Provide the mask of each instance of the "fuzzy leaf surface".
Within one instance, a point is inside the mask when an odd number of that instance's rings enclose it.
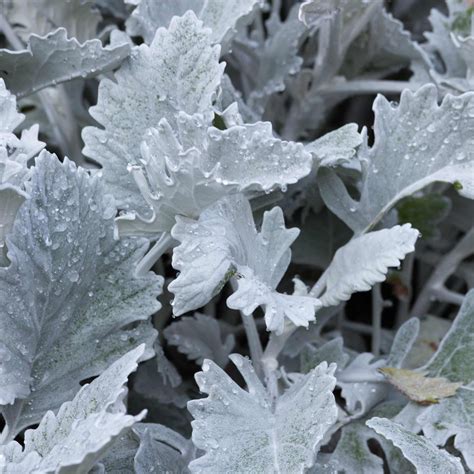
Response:
[[[136,422],[143,418],[144,413],[136,416],[127,415],[122,400],[126,393],[124,386],[130,373],[136,370],[138,359],[143,356],[145,348],[144,344],[127,353],[109,367],[95,380],[81,388],[72,401],[64,402],[56,415],[51,411],[47,412],[36,429],[25,431],[24,449],[15,441],[0,447],[0,452],[7,460],[2,472],[12,474],[20,472],[56,472],[60,473],[79,472],[88,472],[115,439]]]
[[[467,93],[457,97],[447,96],[438,104],[436,87],[427,84],[414,93],[408,90],[402,92],[399,106],[394,106],[382,96],[378,96],[374,103],[375,122],[374,126],[375,136],[374,145],[370,148],[365,144],[358,154],[363,166],[362,183],[360,201],[355,201],[350,197],[340,179],[332,170],[322,170],[320,188],[326,204],[357,233],[362,232],[373,226],[401,199],[436,181],[455,183],[461,194],[469,198],[474,198],[474,156],[471,138],[467,138],[474,126],[474,93]]]
[[[212,42],[223,44],[224,49],[228,46],[237,28],[246,24],[251,20],[253,11],[260,4],[260,0],[237,0],[230,2],[226,0],[163,0],[158,3],[154,0],[142,0],[127,21],[126,25],[128,33],[133,36],[141,35],[147,43],[151,43],[158,27],[167,27],[173,16],[181,16],[189,10],[193,11],[199,19],[203,21],[204,26],[211,29]]]
[[[412,228],[408,223],[402,226],[396,226],[390,229],[384,229],[356,237],[338,250],[327,270],[326,281],[326,290],[320,299],[324,305],[335,305],[342,301],[347,301],[354,292],[370,290],[375,283],[384,281],[389,268],[398,266],[405,255],[414,251],[416,241],[419,235],[418,231]]]
[[[284,141],[274,137],[271,124],[265,121],[251,124],[236,125],[224,130],[209,126],[200,115],[191,116],[179,111],[177,130],[165,119],[160,120],[157,128],[149,128],[141,145],[142,167],[136,166],[132,168],[132,173],[143,197],[153,211],[152,217],[130,214],[117,218],[121,235],[156,235],[161,232],[169,232],[175,223],[175,215],[197,218],[203,210],[226,195],[238,192],[249,194],[256,192],[269,192],[279,187],[284,188],[310,172],[312,162],[310,153],[305,150],[302,144]]]
[[[117,68],[130,51],[129,44],[124,44],[113,47],[109,46],[103,47],[99,39],[89,40],[81,44],[76,38],[67,38],[67,32],[64,28],[60,28],[44,37],[33,35],[29,36],[28,50],[20,51],[0,50],[0,61],[2,65],[0,72],[0,77],[4,79],[8,88],[18,96],[26,96],[46,87],[79,78],[88,78]]]
[[[405,428],[401,425],[388,419],[375,417],[366,422],[368,426],[387,439],[393,442],[394,445],[401,449],[404,455],[416,468],[418,474],[461,474],[465,472],[460,461],[446,451],[440,449],[424,437],[415,434]]]
[[[139,240],[115,241],[113,237],[115,208],[112,201],[105,196],[100,181],[67,160],[61,164],[54,155],[44,152],[38,159],[32,175],[30,198],[21,207],[7,241],[11,266],[0,269],[0,297],[3,303],[0,309],[0,344],[2,355],[0,381],[1,410],[11,431],[16,432],[38,421],[47,410],[57,410],[63,401],[70,400],[79,389],[81,380],[96,375],[127,351],[143,342],[147,342],[146,358],[153,354],[151,347],[156,334],[147,318],[161,307],[156,298],[161,292],[162,278],[152,274],[137,278],[133,277],[135,266],[146,250],[146,242]]]
[[[389,393],[389,389],[388,384],[383,383],[383,378],[379,371],[380,368],[386,366],[388,360],[394,367],[400,367],[413,346],[417,336],[419,327],[418,322],[414,317],[406,322],[400,327],[395,336],[390,352],[386,358],[375,358],[372,353],[363,353],[359,354],[346,366],[336,374],[338,380],[337,383],[342,389],[341,394],[346,401],[347,408],[352,413],[358,412],[364,414],[377,405],[386,398]],[[360,381],[366,377],[373,379],[379,379],[379,381],[369,382]]]
[[[361,135],[358,131],[358,125],[353,123],[342,126],[338,129],[328,133],[306,145],[306,150],[310,152],[319,166],[335,166],[339,164],[346,163],[355,157],[357,148],[362,144],[362,139]]]
[[[30,173],[28,162],[46,145],[38,139],[38,126],[34,125],[29,129],[23,130],[19,139],[13,131],[24,121],[25,116],[17,112],[17,104],[15,96],[6,88],[4,80],[0,78],[0,261],[1,265],[7,265],[5,239],[12,227],[15,217],[20,206],[28,196],[24,184],[29,179]]]
[[[440,346],[435,354],[423,369],[427,371],[431,376],[440,376],[445,377],[454,382],[462,381],[466,383],[470,383],[474,381],[474,290],[471,290],[466,296],[457,316],[452,324],[450,329],[441,342]]]
[[[76,38],[78,41],[83,42],[96,37],[98,25],[102,17],[91,0],[72,0],[59,2],[56,0],[35,0],[34,6],[30,2],[14,1],[6,3],[3,13],[22,40],[26,43],[31,34],[36,34],[40,36],[44,36],[59,27],[64,27],[70,36]]]
[[[323,363],[299,380],[277,399],[273,410],[266,390],[256,375],[249,360],[235,354],[230,357],[245,380],[248,390],[242,389],[221,369],[211,361],[206,360],[203,365],[203,371],[196,374],[196,379],[201,391],[208,394],[207,398],[188,402],[188,409],[196,420],[192,422],[193,430],[192,438],[195,445],[207,453],[190,463],[191,472],[283,472],[302,473],[304,469],[312,466],[317,449],[317,445],[337,418],[337,409],[332,393],[335,382],[333,375],[336,366]]]
[[[100,84],[97,105],[90,109],[91,114],[103,128],[87,127],[82,131],[85,144],[84,154],[100,164],[109,190],[116,198],[120,207],[142,210],[147,208],[132,177],[127,171],[128,164],[137,164],[140,159],[140,144],[146,131],[151,127],[157,127],[160,120],[165,118],[174,130],[177,126],[177,116],[180,111],[190,115],[200,113],[212,120],[212,100],[220,83],[224,64],[219,64],[219,46],[212,46],[209,30],[204,28],[193,12],[188,12],[182,17],[175,17],[171,22],[168,29],[160,28],[149,47],[145,44],[135,48],[115,75],[115,81],[103,79]]]
[[[248,199],[239,194],[224,198],[214,205],[205,210],[197,221],[179,217],[171,235],[181,243],[173,252],[173,266],[181,273],[168,287],[175,295],[173,307],[176,316],[205,305],[213,296],[219,292],[230,277],[238,272],[237,290],[228,298],[227,303],[230,308],[242,310],[248,316],[260,305],[265,308],[265,319],[268,330],[282,331],[285,317],[290,319],[294,324],[307,326],[309,320],[314,320],[314,310],[320,306],[319,300],[308,296],[289,295],[278,293],[276,289],[290,263],[291,255],[290,246],[300,232],[296,229],[285,229],[282,211],[279,207],[265,213],[260,233],[257,233]]]
[[[185,354],[191,360],[195,360],[197,364],[201,365],[205,359],[211,359],[221,367],[225,367],[228,362],[228,357],[235,345],[235,338],[231,333],[224,338],[222,332],[222,328],[218,320],[200,313],[196,313],[193,317],[184,317],[173,323],[164,330],[164,334],[168,343],[177,347],[178,351]]]
[[[134,430],[137,433],[140,440],[140,446],[135,456],[134,464],[135,472],[139,474],[151,473],[178,472],[184,474],[189,473],[188,464],[194,459],[196,450],[192,442],[176,432],[162,425],[158,424],[145,423],[143,424],[137,424]]]
[[[441,342],[437,351],[431,359],[423,368],[429,375],[445,377],[454,382],[464,382],[465,386],[461,387],[454,396],[424,410],[417,420],[426,436],[438,445],[444,445],[448,438],[454,435],[454,445],[462,454],[470,469],[474,469],[474,458],[472,450],[474,439],[474,335],[474,290],[471,290],[466,296],[463,304],[450,329]]]

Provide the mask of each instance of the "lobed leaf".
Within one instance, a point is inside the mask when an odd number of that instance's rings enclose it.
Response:
[[[192,472],[281,472],[302,473],[304,469],[313,466],[318,444],[337,418],[337,410],[332,392],[335,382],[333,375],[335,367],[323,363],[295,383],[282,395],[276,399],[273,405],[264,387],[256,375],[249,361],[241,356],[235,354],[230,357],[246,381],[248,390],[242,389],[212,361],[206,360],[203,365],[203,371],[196,374],[196,379],[201,391],[208,394],[207,398],[188,402],[188,408],[195,419],[192,423],[193,429],[192,440],[197,447],[205,451],[204,455],[191,462],[189,467]]]
[[[189,360],[196,361],[197,364],[201,365],[204,359],[211,359],[221,367],[225,367],[228,362],[228,357],[235,345],[235,339],[232,334],[228,334],[224,339],[223,329],[221,326],[220,321],[200,313],[195,313],[194,317],[184,317],[168,326],[164,331],[164,334],[168,344],[176,346],[179,352],[186,354]]]
[[[115,81],[104,79],[100,82],[97,106],[90,108],[90,113],[103,128],[87,127],[82,131],[85,144],[84,154],[103,166],[103,173],[108,189],[116,198],[119,206],[147,212],[147,208],[131,175],[127,174],[127,165],[140,163],[140,144],[146,131],[151,127],[157,127],[160,120],[165,119],[173,129],[177,126],[178,111],[184,112],[190,115],[198,113],[208,117],[212,116],[212,101],[221,80],[224,64],[219,64],[219,46],[212,46],[209,29],[205,29],[192,11],[181,17],[172,19],[168,29],[159,28],[150,47],[144,44],[134,50],[115,75]]]
[[[31,3],[19,1],[12,1],[5,4],[4,14],[22,40],[26,43],[31,34],[43,36],[49,33],[54,29],[58,27],[64,27],[68,32],[70,36],[76,38],[80,43],[96,37],[98,25],[101,20],[101,15],[90,0],[72,0],[61,2],[54,0],[35,0],[34,8]]]
[[[265,213],[260,234],[255,228],[249,202],[241,195],[234,195],[222,199],[214,205],[204,210],[197,221],[179,217],[171,235],[181,243],[173,252],[173,267],[181,272],[169,286],[169,290],[174,293],[173,310],[176,316],[205,305],[223,286],[231,276],[238,274],[237,288],[227,301],[229,308],[242,310],[244,314],[249,315],[260,305],[265,308],[265,319],[268,330],[283,331],[285,317],[297,325],[307,326],[308,322],[314,319],[314,311],[321,305],[317,299],[307,296],[289,295],[278,293],[276,288],[289,265],[291,256],[290,246],[297,236],[298,229],[285,229],[282,209],[275,208]]]
[[[284,188],[311,171],[311,156],[301,144],[283,141],[274,137],[271,124],[263,122],[247,125],[236,125],[224,130],[213,127],[207,128],[202,116],[196,115],[190,116],[180,111],[176,131],[166,119],[161,120],[157,128],[150,128],[144,136],[141,149],[143,167],[132,167],[132,173],[143,196],[153,212],[150,218],[141,215],[129,214],[118,218],[119,232],[123,235],[156,235],[161,232],[169,232],[173,226],[177,215],[193,218],[198,217],[203,210],[226,195],[238,192],[250,194],[263,191],[268,193],[278,187]]]
[[[141,345],[123,356],[103,372],[97,379],[82,387],[73,400],[63,403],[56,415],[49,410],[41,420],[37,428],[25,432],[24,449],[15,440],[6,445],[0,445],[0,452],[6,461],[2,471],[6,474],[22,472],[88,472],[110,445],[130,427],[145,416],[145,411],[136,416],[126,415],[122,400],[126,393],[124,386],[130,373],[136,370],[138,359],[144,355],[145,346]]]
[[[127,32],[133,36],[141,35],[147,43],[151,43],[158,28],[168,26],[173,16],[182,16],[189,10],[193,11],[206,27],[211,29],[211,39],[214,44],[221,43],[226,51],[238,28],[247,25],[252,19],[252,15],[261,2],[260,0],[236,0],[231,2],[224,0],[162,0],[159,4],[153,0],[142,0],[126,22]]]
[[[67,160],[61,164],[55,156],[43,151],[33,172],[29,198],[21,207],[8,240],[10,267],[0,269],[0,346],[1,350],[0,393],[1,411],[12,435],[37,422],[47,410],[57,410],[63,402],[72,398],[80,388],[79,381],[96,375],[127,351],[143,342],[147,343],[146,359],[153,354],[151,347],[157,334],[147,319],[161,307],[156,299],[161,292],[162,278],[152,274],[137,278],[133,277],[135,266],[146,250],[146,242],[142,240],[125,240],[118,242],[113,239],[115,207],[105,195],[98,178],[90,176]]]
[[[438,106],[436,87],[427,84],[414,93],[408,90],[403,91],[398,106],[393,106],[382,96],[378,96],[374,103],[375,125],[374,123],[375,139],[373,147],[364,146],[358,154],[363,166],[362,182],[359,201],[354,201],[333,171],[326,169],[321,171],[319,184],[322,196],[329,208],[352,228],[357,234],[373,227],[397,202],[430,184],[437,181],[455,183],[463,196],[474,199],[474,159],[470,139],[465,139],[474,125],[474,95],[468,92],[458,97],[446,96]]]
[[[146,423],[148,424],[138,424],[134,427],[134,431],[138,434],[140,445],[136,453],[134,461],[134,470],[137,474],[170,472],[189,473],[188,464],[194,459],[196,449],[191,441],[163,425]]]
[[[33,34],[29,37],[28,49],[21,51],[0,50],[0,61],[2,65],[0,73],[10,91],[21,97],[28,95],[50,86],[80,78],[87,78],[116,69],[130,52],[130,46],[126,43],[115,46],[103,47],[99,39],[91,39],[81,44],[75,37],[67,38],[67,31],[62,27],[44,36],[40,36]]]

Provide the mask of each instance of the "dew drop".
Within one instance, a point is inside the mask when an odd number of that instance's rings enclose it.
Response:
[[[77,271],[73,270],[67,274],[68,279],[72,282],[77,282],[79,279],[79,273]]]

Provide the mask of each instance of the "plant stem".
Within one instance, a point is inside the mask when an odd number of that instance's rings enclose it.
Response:
[[[372,345],[372,353],[376,356],[380,355],[381,335],[381,331],[382,317],[384,302],[381,292],[381,286],[378,282],[372,289]]]
[[[286,326],[282,334],[277,335],[273,333],[271,335],[268,343],[263,354],[263,358],[266,360],[276,360],[278,356],[284,347],[285,343],[291,335],[297,328],[297,326],[292,325],[290,326]]]
[[[447,303],[453,304],[461,306],[464,300],[464,295],[448,289],[444,287],[439,288],[433,288],[433,294],[437,300]]]
[[[423,317],[429,309],[432,299],[445,300],[447,297],[447,301],[456,304],[462,304],[462,295],[447,290],[444,286],[446,281],[455,271],[458,266],[465,258],[474,253],[474,227],[472,227],[451,251],[443,257],[424,286],[412,309],[411,316]]]
[[[263,350],[256,324],[254,318],[252,314],[246,315],[240,310],[242,320],[246,335],[249,346],[250,354],[253,364],[255,371],[261,378],[263,375],[262,361],[263,357]],[[238,284],[234,276],[230,281],[233,290],[236,291]]]
[[[283,348],[285,344],[288,339],[298,327],[294,325],[287,325],[281,335],[271,334],[269,341],[266,347],[264,352],[263,357],[266,360],[276,359]],[[311,290],[309,294],[311,297],[318,298],[324,289],[325,285],[326,272],[325,271],[316,283]]]
[[[326,286],[327,272],[328,269],[326,269],[318,280],[313,286],[309,293],[309,295],[315,298],[319,298],[321,295]]]
[[[276,399],[278,395],[278,389],[276,373],[278,366],[278,356],[285,344],[287,340],[296,329],[296,326],[291,326],[287,325],[284,330],[283,333],[279,335],[272,333],[261,359],[266,382],[267,388],[272,399]]]
[[[342,374],[338,375],[338,382],[349,383],[386,383],[386,379],[380,374],[375,373],[370,374],[366,371],[356,370],[347,375]]]
[[[408,290],[408,294],[406,299],[400,299],[398,305],[396,319],[396,328],[400,327],[403,323],[407,321],[409,317],[410,302],[412,295],[411,285],[412,281],[413,272],[415,257],[415,253],[413,252],[406,256],[405,260],[403,263],[402,270],[400,274],[402,284],[405,285]]]
[[[380,93],[385,94],[399,94],[406,89],[416,89],[416,85],[406,81],[376,80],[362,80],[351,80],[347,81],[343,80],[337,81],[333,81],[320,87],[318,91],[321,95],[338,94],[363,95],[367,95]]]
[[[292,324],[286,324],[283,333],[279,335],[272,333],[266,347],[261,359],[264,372],[267,383],[267,387],[271,396],[276,397],[277,393],[276,375],[276,371],[278,367],[278,356],[283,349],[288,339],[298,327]],[[322,292],[324,288],[325,272],[323,274],[313,287],[310,293],[310,296],[317,298]]]
[[[260,370],[261,362],[263,355],[263,351],[260,339],[255,322],[253,315],[246,315],[241,312],[242,320],[247,338],[249,345],[250,352],[255,368]]]
[[[0,435],[0,446],[8,443],[11,441],[13,441],[20,431],[18,425],[19,420],[26,403],[26,399],[17,399],[14,404],[5,406],[4,419],[8,421],[8,425],[6,422],[4,428]]]
[[[10,441],[9,436],[9,430],[8,426],[5,425],[2,432],[0,432],[0,446],[6,444],[7,444],[8,441]]]
[[[144,277],[148,273],[159,258],[171,247],[173,240],[169,233],[163,233],[158,240],[154,245],[147,253],[138,264],[135,273],[135,277]]]
[[[51,101],[49,95],[51,91],[43,90],[36,92],[52,129],[58,145],[61,150],[63,156],[67,156],[78,165],[83,166],[85,161],[80,148],[80,138],[77,131],[77,125],[71,110],[68,97],[62,85],[58,85],[55,90],[59,97],[67,117],[61,117],[60,113]],[[66,125],[71,125],[71,133],[67,134]]]
[[[6,19],[3,14],[0,13],[0,30],[4,35],[8,42],[12,47],[13,49],[17,51],[25,49],[25,47],[23,43],[20,39],[16,34],[9,23]]]
[[[363,334],[367,334],[371,335],[372,333],[372,325],[350,321],[344,321],[343,324],[343,328],[353,331],[358,332]]]
[[[377,8],[377,2],[368,2],[368,5],[361,15],[357,19],[354,25],[350,28],[348,32],[349,34],[343,35],[341,42],[342,43],[340,48],[343,53],[341,56],[345,57],[345,55],[350,46],[357,37],[359,36],[369,23],[373,17],[373,13]]]

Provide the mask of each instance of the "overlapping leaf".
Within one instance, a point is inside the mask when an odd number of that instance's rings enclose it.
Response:
[[[253,12],[261,2],[260,0],[238,0],[230,2],[225,0],[163,0],[158,3],[154,0],[142,0],[139,4],[126,23],[128,33],[133,36],[141,35],[147,43],[151,43],[158,28],[168,26],[173,16],[181,16],[189,10],[193,11],[199,19],[203,21],[205,27],[210,28],[212,32],[211,37],[213,43],[221,43],[225,50],[237,28],[251,21]]]
[[[190,115],[197,113],[205,114],[207,124],[212,121],[213,116],[211,112],[213,96],[220,83],[224,65],[219,63],[219,47],[211,45],[210,30],[204,29],[201,23],[191,11],[180,18],[174,18],[168,29],[159,29],[150,46],[142,45],[134,50],[115,76],[115,82],[109,79],[101,81],[97,106],[91,108],[90,113],[104,129],[88,127],[84,129],[83,136],[85,143],[84,154],[101,164],[108,189],[115,195],[119,206],[140,210],[147,210],[145,204],[132,177],[127,172],[127,165],[140,162],[140,145],[147,130],[151,127],[157,127],[161,119],[166,119],[172,129],[176,129],[178,112],[184,112]]]
[[[424,58],[420,47],[411,40],[410,33],[404,30],[401,22],[391,16],[385,9],[382,1],[346,0],[312,0],[302,3],[300,9],[300,18],[314,30],[318,31],[319,48],[312,68],[307,67],[302,69],[293,86],[293,94],[298,106],[292,109],[292,121],[284,128],[290,132],[289,136],[305,136],[307,130],[311,132],[321,127],[327,111],[351,95],[353,91],[373,90],[373,83],[367,78],[384,77],[406,66],[415,59],[423,64]],[[343,91],[347,81],[349,88],[348,92]]]
[[[424,410],[417,420],[426,436],[438,445],[443,446],[450,437],[454,436],[454,445],[462,453],[465,460],[470,469],[474,469],[474,457],[472,453],[472,443],[474,439],[474,304],[474,291],[470,291],[465,297],[465,301],[449,331],[443,339],[437,352],[423,368],[430,376],[447,378],[453,382],[464,382],[465,386],[460,388],[454,396]]]
[[[335,367],[323,363],[300,379],[275,401],[274,407],[264,387],[256,375],[249,360],[235,354],[231,358],[245,380],[248,390],[242,389],[221,369],[211,361],[205,360],[202,371],[195,376],[201,391],[209,395],[206,399],[190,401],[187,406],[194,418],[192,439],[196,446],[205,451],[204,455],[190,463],[191,472],[283,472],[302,473],[304,469],[313,465],[318,443],[337,419],[337,409],[332,392],[335,382],[333,375]]]
[[[141,423],[136,423],[133,428],[125,431],[107,450],[104,456],[102,456],[91,472],[93,473],[98,472],[115,472],[118,474],[124,474],[128,472],[133,472],[134,457],[139,447],[139,439],[134,431]]]
[[[178,433],[162,425],[146,423],[148,424],[138,424],[134,429],[138,434],[140,441],[140,446],[135,456],[134,463],[134,469],[137,474],[170,472],[189,473],[188,464],[194,459],[196,449],[191,441]]]
[[[160,28],[150,46],[143,45],[135,50],[116,75],[117,83],[105,79],[100,86],[98,106],[91,108],[91,113],[105,129],[87,127],[83,134],[86,145],[84,153],[101,164],[110,191],[116,196],[119,206],[140,212],[140,218],[133,214],[125,216],[119,221],[122,234],[145,234],[155,236],[161,232],[169,232],[177,214],[195,218],[206,207],[224,195],[238,191],[270,191],[277,187],[283,188],[309,173],[311,169],[311,154],[300,144],[282,141],[274,137],[270,123],[241,124],[240,120],[222,131],[212,126],[214,117],[212,101],[221,81],[224,64],[219,64],[219,46],[213,47],[209,29],[204,28],[191,10],[183,16],[172,20],[168,29]],[[145,77],[151,81],[146,87],[141,86]]]
[[[375,142],[372,148],[365,147],[359,154],[363,167],[363,171],[360,200],[356,201],[351,198],[341,181],[334,172],[326,169],[320,175],[320,188],[326,204],[356,232],[362,232],[374,226],[397,201],[436,181],[455,183],[461,194],[470,198],[474,198],[474,157],[471,140],[469,136],[474,126],[474,94],[468,93],[458,97],[446,96],[438,106],[436,88],[427,84],[415,93],[408,90],[403,91],[398,106],[393,106],[384,97],[379,96],[374,103],[375,123]]]
[[[474,467],[474,457],[472,449],[474,438],[474,382],[465,387],[461,387],[454,396],[441,401],[440,403],[427,408],[417,417],[417,421],[422,428],[425,436],[438,446],[444,446],[449,439],[454,436],[454,447],[461,452],[468,467],[472,470]]]
[[[471,29],[472,6],[467,2],[448,1],[448,16],[437,10],[432,10],[429,19],[433,30],[425,33],[427,42],[423,45],[431,59],[429,75],[440,87],[443,92],[458,93],[472,91],[474,87],[473,66],[474,39]]]
[[[375,417],[365,423],[377,432],[389,440],[402,451],[404,455],[415,467],[418,474],[443,474],[448,473],[457,474],[461,474],[465,472],[459,459],[451,455],[446,451],[439,449],[435,445],[425,438],[413,433],[397,423],[384,418]]]
[[[449,331],[443,339],[436,353],[423,369],[427,371],[431,376],[440,376],[445,377],[454,382],[461,381],[467,383],[474,381],[474,291],[471,290],[466,296],[463,304]]]
[[[357,148],[362,144],[363,140],[359,133],[357,124],[352,123],[343,126],[338,129],[326,134],[314,141],[306,145],[306,150],[312,154],[318,166],[334,166],[345,163],[349,163],[351,159],[355,157]]]
[[[31,33],[42,36],[47,34],[59,27],[64,27],[70,36],[76,38],[78,41],[83,42],[96,37],[98,25],[101,19],[101,15],[91,0],[71,0],[58,2],[57,0],[35,0],[34,6],[30,2],[14,1],[4,2],[2,13],[14,27],[15,31],[26,44]]]
[[[183,16],[189,9],[197,15],[202,8],[204,0],[166,0],[158,2],[151,0],[141,0],[126,22],[126,31],[131,36],[142,36],[147,44],[151,44],[158,28],[167,28],[171,20],[174,16]]]
[[[19,139],[14,133],[15,129],[24,121],[24,115],[17,112],[15,97],[6,89],[4,81],[0,78],[0,249],[1,247],[0,258],[1,264],[6,264],[5,247],[5,237],[10,231],[18,209],[27,196],[24,184],[29,177],[30,172],[28,168],[29,161],[44,147],[44,143],[38,140],[38,126],[33,126],[29,129],[23,130]]]
[[[39,153],[45,144],[38,140],[38,126],[34,125],[29,129],[23,130],[19,139],[14,133],[15,129],[24,121],[24,115],[17,112],[15,97],[6,89],[4,81],[0,78],[0,115],[1,119],[0,132],[0,186],[10,185],[20,189],[29,175],[28,165],[30,160]]]
[[[214,205],[205,210],[197,221],[178,217],[176,226],[172,229],[172,236],[181,243],[174,249],[173,266],[181,273],[168,287],[175,295],[173,305],[174,313],[178,315],[203,306],[218,292],[232,275],[238,275],[236,292],[228,298],[227,303],[230,308],[242,310],[248,316],[260,305],[265,308],[265,321],[269,330],[282,331],[285,317],[297,325],[307,326],[308,322],[314,319],[314,311],[321,305],[317,299],[307,296],[287,295],[275,291],[289,264],[291,256],[290,246],[298,234],[298,229],[286,229],[281,209],[275,208],[265,213],[260,234],[255,228],[249,203],[241,194],[224,198]]]
[[[340,438],[335,449],[331,455],[329,463],[332,469],[338,472],[347,472],[353,474],[379,474],[383,469],[383,462],[382,457],[371,452],[369,445],[369,441],[375,439],[382,449],[389,466],[393,472],[408,474],[415,474],[415,469],[403,456],[400,450],[382,436],[376,434],[373,430],[366,426],[365,422],[369,419],[375,416],[380,417],[391,417],[397,414],[400,409],[400,405],[395,402],[388,402],[377,405],[369,414],[360,419],[355,420],[342,428]],[[315,474],[319,471],[315,470]]]
[[[342,370],[348,362],[349,356],[343,349],[343,342],[342,338],[338,337],[323,344],[317,348],[310,344],[306,344],[300,355],[301,372],[306,373],[321,363],[325,361],[328,363],[335,363],[338,370]]]
[[[242,53],[248,62],[247,56],[251,53],[251,66],[250,70],[255,71],[248,79],[251,84],[252,89],[248,99],[249,105],[259,112],[263,112],[268,98],[273,94],[285,90],[285,81],[300,70],[303,60],[297,53],[305,38],[306,28],[298,19],[298,6],[295,5],[284,22],[279,19],[279,12],[275,12],[275,16],[272,15],[267,23],[269,34],[267,38],[258,42],[250,40]],[[235,51],[238,56],[238,44]]]
[[[197,218],[204,209],[226,195],[238,192],[269,192],[278,187],[283,188],[311,171],[311,156],[301,144],[283,141],[273,137],[271,124],[266,122],[238,125],[225,130],[207,126],[201,115],[190,116],[180,111],[176,131],[166,119],[160,120],[158,128],[148,129],[141,146],[143,168],[138,166],[132,167],[132,173],[141,192],[153,213],[150,218],[133,213],[118,218],[119,231],[123,235],[156,235],[161,232],[169,232],[175,223],[175,215]]]
[[[0,456],[2,473],[11,474],[22,472],[88,472],[106,450],[124,431],[142,418],[145,413],[135,416],[127,415],[122,400],[126,393],[124,386],[130,373],[136,369],[138,360],[144,353],[145,349],[143,345],[127,353],[108,368],[94,381],[82,387],[73,400],[62,404],[57,414],[48,411],[34,430],[26,430],[24,448],[15,441],[0,447]]]
[[[348,410],[352,413],[356,412],[361,414],[365,414],[372,408],[385,399],[389,393],[389,389],[378,369],[387,365],[388,360],[393,367],[401,367],[405,359],[410,351],[417,336],[419,327],[418,320],[413,318],[406,322],[400,327],[395,336],[390,352],[386,358],[374,358],[373,354],[369,353],[363,353],[359,354],[345,367],[341,370],[337,372],[337,383],[342,389],[341,393],[345,400]]]
[[[55,410],[78,391],[80,380],[96,375],[121,355],[142,342],[148,342],[147,358],[152,355],[151,345],[157,334],[147,320],[160,306],[156,299],[161,290],[162,278],[152,274],[137,278],[133,277],[134,267],[146,250],[146,242],[139,240],[125,240],[118,242],[113,239],[115,207],[105,195],[98,178],[93,178],[67,160],[62,164],[52,155],[42,152],[32,175],[31,196],[20,209],[8,240],[10,267],[0,269],[0,296],[3,304],[0,310],[0,344],[2,356],[0,363],[0,396],[2,413],[12,434],[38,421],[48,409]]]
[[[89,40],[81,44],[74,38],[68,38],[65,28],[61,28],[43,37],[35,35],[29,36],[28,50],[20,51],[0,50],[0,62],[2,66],[0,72],[0,78],[4,79],[8,88],[18,96],[24,96],[35,92],[46,87],[79,78],[87,78],[117,68],[130,51],[129,45],[125,43],[114,47],[108,46],[104,48],[98,39]]]
[[[390,383],[407,396],[411,400],[424,405],[437,403],[442,399],[453,396],[462,384],[458,382],[450,382],[442,377],[427,377],[417,372],[409,370],[390,367],[385,367],[378,370],[386,376]]]
[[[184,317],[167,327],[164,332],[168,344],[176,346],[179,351],[187,355],[188,359],[196,361],[199,365],[202,364],[204,359],[211,359],[221,367],[225,367],[228,362],[228,357],[235,345],[235,339],[233,335],[229,334],[224,338],[221,326],[218,320],[200,313],[196,313],[193,317]]]

